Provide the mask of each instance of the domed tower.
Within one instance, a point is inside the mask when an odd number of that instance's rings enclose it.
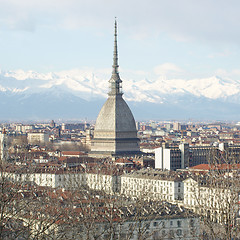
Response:
[[[108,94],[108,98],[101,110],[97,118],[95,126],[94,135],[91,146],[91,155],[100,156],[115,156],[134,155],[140,153],[139,140],[137,136],[136,124],[132,113],[130,109],[127,104],[122,97],[122,81],[120,78],[118,70],[118,62],[117,39],[117,23],[115,19],[114,49],[113,56],[113,66],[112,75],[109,81],[110,90]]]

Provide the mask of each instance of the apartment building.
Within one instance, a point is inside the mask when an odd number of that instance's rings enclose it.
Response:
[[[81,168],[76,171],[71,171],[69,170],[67,171],[63,169],[34,169],[30,171],[26,169],[13,168],[9,168],[3,173],[5,177],[14,182],[23,182],[35,184],[39,186],[45,186],[55,188],[61,188],[70,189],[80,187],[84,185],[86,185],[86,176],[84,172]]]
[[[239,215],[239,208],[238,204],[239,198],[239,190],[237,182],[236,183],[232,176],[227,180],[226,176],[222,178],[212,178],[202,175],[197,176],[193,176],[188,178],[183,181],[184,185],[184,197],[183,206],[187,208],[192,210],[198,214],[206,216],[212,220],[213,222],[224,223],[231,221],[235,223]]]
[[[121,177],[121,194],[128,196],[128,197],[139,198],[154,200],[162,200],[172,202],[176,202],[183,199],[184,191],[184,186],[182,182],[185,176],[173,172],[157,170],[142,169],[142,170],[132,172],[132,173],[123,174]]]
[[[33,144],[44,143],[44,144],[49,142],[49,133],[43,132],[31,132],[30,134],[30,131],[27,135],[27,137],[28,143]]]

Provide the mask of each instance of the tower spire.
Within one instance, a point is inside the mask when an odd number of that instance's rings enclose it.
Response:
[[[116,16],[115,19],[115,26],[114,41],[114,45],[113,60],[113,73],[118,73],[118,57],[117,42],[117,25]]]
[[[120,78],[118,70],[119,65],[118,64],[118,58],[117,41],[117,21],[115,16],[115,23],[114,40],[114,47],[113,56],[112,75],[110,81],[109,79],[110,86],[110,90],[109,95],[122,95],[121,89],[121,85],[122,81]]]

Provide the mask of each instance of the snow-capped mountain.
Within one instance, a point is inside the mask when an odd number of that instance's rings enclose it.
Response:
[[[0,106],[2,109],[1,119],[7,120],[14,119],[22,119],[61,118],[65,119],[78,118],[95,118],[107,96],[108,88],[108,76],[103,74],[95,75],[91,71],[75,70],[43,74],[31,71],[26,72],[21,70],[16,71],[0,72]],[[173,79],[169,80],[163,79],[150,80],[146,79],[139,80],[127,79],[123,79],[123,85],[124,97],[132,109],[137,119],[147,119],[151,118],[162,119],[167,119],[171,118],[178,119],[186,118],[205,119],[229,119],[238,120],[240,116],[240,81],[236,81],[229,79],[224,79],[215,76],[209,78],[185,80],[186,79]]]

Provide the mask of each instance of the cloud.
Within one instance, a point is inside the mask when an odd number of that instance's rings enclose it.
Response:
[[[230,70],[222,69],[218,69],[215,71],[215,75],[219,76],[223,78],[225,78],[237,80],[239,81],[240,79],[240,69],[234,69]]]
[[[154,72],[156,75],[163,76],[170,76],[172,77],[174,75],[178,75],[184,72],[184,70],[183,70],[179,67],[172,63],[165,63],[160,65],[159,65],[154,68]]]
[[[213,60],[213,58],[226,57],[232,55],[232,52],[227,49],[221,52],[219,52],[213,53],[208,55],[208,58],[212,58]]]
[[[114,1],[106,0],[29,0],[0,0],[0,21],[2,28],[16,29],[25,30],[33,28],[31,24],[35,26],[47,24],[55,27],[72,28],[77,29],[90,26],[99,27],[103,29],[108,28],[115,16],[117,16],[123,27],[127,31],[134,37],[141,38],[151,37],[156,34],[167,34],[177,41],[190,41],[211,42],[215,44],[221,42],[229,42],[239,44],[240,32],[235,30],[240,28],[240,14],[239,16],[240,1],[234,0],[224,1],[226,0],[201,0],[203,1],[193,0],[172,1],[158,0],[141,1],[135,0],[118,0]]]

